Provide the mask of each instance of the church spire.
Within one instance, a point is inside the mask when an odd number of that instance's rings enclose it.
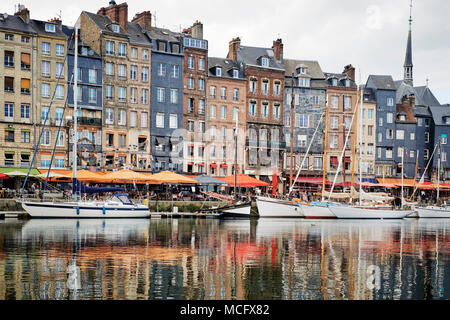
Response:
[[[412,0],[411,0],[410,7],[409,27],[407,45],[405,58],[404,67],[404,82],[410,84],[412,87],[413,83],[413,73],[412,52],[412,30],[411,32],[412,26]]]

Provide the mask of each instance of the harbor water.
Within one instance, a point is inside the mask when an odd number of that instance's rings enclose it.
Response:
[[[255,219],[247,220],[189,219],[153,219],[67,220],[35,219],[29,220],[7,219],[0,222],[0,300],[156,300],[160,299],[197,300],[363,300],[450,299],[450,219],[415,219],[362,221],[352,220]]]

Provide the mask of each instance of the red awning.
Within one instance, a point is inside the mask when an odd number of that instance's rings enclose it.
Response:
[[[217,168],[217,164],[214,163],[210,165],[212,168]]]
[[[198,166],[202,166],[202,167],[206,165],[203,163],[199,163]]]
[[[221,164],[221,167],[224,168],[228,168],[228,165],[226,164]]]
[[[318,176],[312,177],[305,176],[301,177],[301,176],[297,178],[297,183],[305,183],[316,184],[321,185],[323,182],[323,177],[316,177]],[[333,183],[326,179],[325,182],[327,185],[331,185]]]

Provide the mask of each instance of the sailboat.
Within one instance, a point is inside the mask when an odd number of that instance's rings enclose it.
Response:
[[[362,193],[361,170],[361,163],[360,164],[360,181],[359,204],[350,206],[330,206],[329,209],[332,212],[340,219],[400,219],[405,217],[413,213],[413,210],[403,210],[403,184],[404,152],[402,154],[402,173],[401,171],[402,179],[402,209],[398,210],[393,210],[393,207],[384,205],[383,206],[375,205],[371,205],[363,204],[362,199],[363,191]],[[360,95],[361,101],[361,110],[363,105],[363,94]],[[361,150],[361,146],[359,147],[360,152],[359,161],[361,162]],[[361,138],[361,130],[359,130]],[[358,113],[361,115],[362,112]],[[361,91],[361,88],[358,89]],[[361,120],[360,125],[361,127]]]
[[[83,201],[78,199],[78,193],[96,193],[117,191],[117,188],[94,188],[85,186],[77,180],[77,148],[78,138],[77,134],[78,94],[78,77],[74,76],[74,110],[73,114],[74,120],[73,163],[73,193],[74,201],[68,202],[41,202],[25,201],[21,202],[23,209],[33,218],[142,218],[150,216],[149,206],[140,204],[136,204],[131,201],[126,193],[115,194],[112,199],[105,201]],[[73,74],[77,74],[78,64],[78,41],[79,19],[75,26],[75,48],[74,69]]]
[[[419,218],[450,218],[450,207],[446,206],[441,206],[435,205],[437,206],[418,207],[417,209]],[[440,191],[440,177],[441,155],[441,139],[439,136],[438,149],[438,157],[437,180],[437,203],[439,203]]]

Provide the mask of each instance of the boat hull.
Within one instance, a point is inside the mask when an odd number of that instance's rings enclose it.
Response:
[[[269,198],[261,197],[257,197],[256,201],[258,209],[259,217],[274,217],[278,218],[282,217],[291,218],[304,218],[304,214],[301,206],[290,201]]]
[[[301,205],[305,218],[310,219],[335,219],[337,218],[335,214],[331,211],[330,210],[328,206],[310,205]]]
[[[417,208],[419,218],[450,218],[450,208],[442,208],[437,207],[433,208]]]
[[[413,213],[413,210],[397,210],[375,209],[364,208],[346,207],[340,207],[338,206],[332,207],[330,205],[329,210],[335,214],[337,218],[342,219],[401,219]]]
[[[238,207],[234,208],[224,209],[220,216],[222,218],[232,217],[241,218],[250,218],[251,212],[251,205],[245,205]]]
[[[149,208],[143,205],[103,206],[103,204],[87,203],[88,204],[66,203],[40,202],[22,202],[23,209],[33,218],[145,218],[150,216]]]

